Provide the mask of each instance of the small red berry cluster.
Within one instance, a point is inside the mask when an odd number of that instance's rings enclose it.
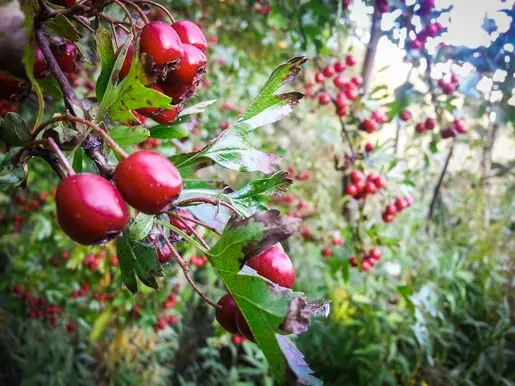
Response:
[[[418,50],[422,48],[426,42],[429,37],[435,37],[440,34],[443,30],[442,25],[438,22],[434,22],[428,24],[417,34],[415,39],[410,42],[410,48],[414,50]]]
[[[324,69],[315,73],[314,81],[318,84],[322,84],[322,88],[318,93],[318,98],[320,105],[327,105],[332,102],[336,109],[337,116],[346,116],[348,109],[347,105],[349,101],[353,101],[359,96],[358,88],[362,83],[361,78],[357,76],[347,80],[342,73],[349,67],[353,67],[357,63],[356,58],[352,55],[347,55],[344,61],[337,61],[332,65],[326,65]],[[326,87],[326,80],[333,78],[333,84],[337,90],[333,92],[337,95],[333,97]],[[305,83],[306,95],[314,97],[316,93],[313,92],[314,83]]]
[[[360,122],[359,129],[369,134],[375,132],[379,125],[388,122],[388,118],[385,112],[381,110],[376,110],[371,113],[370,118],[365,119]]]
[[[80,71],[82,67],[81,58],[79,54],[79,51],[73,43],[67,40],[53,39],[52,42],[51,49],[61,70],[67,75],[68,79],[74,87],[80,86],[77,78],[76,73]],[[46,59],[40,48],[36,46],[35,49],[35,56],[33,70],[35,77],[39,79],[47,78],[50,74],[50,70]]]
[[[177,316],[173,315],[161,315],[157,320],[153,327],[155,332],[161,331],[165,329],[167,325],[172,326],[177,323]],[[166,300],[162,303],[161,308],[163,310],[169,310],[175,307],[178,300],[177,294],[171,293]]]
[[[329,257],[333,255],[333,248],[331,247],[340,247],[344,245],[344,240],[343,240],[339,238],[335,238],[331,239],[331,246],[324,247],[321,251],[322,256],[327,257]]]
[[[299,172],[298,173],[295,167],[296,166],[289,166],[288,168],[287,166],[288,177],[295,180],[300,181],[308,181],[312,178],[312,174],[311,170],[307,169],[305,169]]]
[[[246,263],[247,266],[255,270],[261,276],[282,287],[289,288],[293,287],[295,279],[295,271],[291,260],[279,244],[278,244],[251,258]],[[239,334],[252,341],[255,341],[249,325],[230,294],[225,294],[217,303],[219,307],[216,310],[216,319],[221,326],[227,331],[233,334]]]
[[[426,131],[430,131],[434,129],[436,126],[436,122],[434,118],[433,118],[428,117],[424,122],[419,122],[415,127],[415,131],[420,134],[422,134],[426,132]]]
[[[378,175],[374,173],[371,173],[366,176],[360,171],[356,169],[351,171],[349,176],[351,182],[346,185],[346,193],[350,196],[356,199],[364,198],[369,195],[374,195],[381,189],[385,187],[387,182],[384,176]]]
[[[450,127],[448,127],[444,129],[440,132],[441,138],[446,139],[453,138],[459,135],[460,134],[464,134],[468,132],[468,130],[465,124],[462,120],[458,119],[455,119]]]
[[[398,214],[408,207],[412,206],[414,200],[409,196],[401,198],[397,198],[392,204],[388,204],[385,208],[385,210],[383,213],[383,220],[385,223],[389,223],[393,221],[397,214]]]
[[[70,298],[72,299],[76,299],[82,297],[84,297],[88,295],[90,290],[90,286],[89,283],[84,282],[81,286],[79,290],[75,290],[70,294]]]
[[[293,194],[284,194],[286,195],[273,197],[270,201],[271,204],[286,206],[288,210],[288,216],[293,217],[299,218],[303,218],[310,217],[313,213],[310,203],[302,196],[297,196]]]
[[[48,194],[45,192],[28,194],[22,194],[16,195],[12,197],[12,201],[17,205],[15,206],[21,207],[21,211],[19,208],[14,209],[17,211],[13,215],[12,219],[12,223],[14,227],[13,233],[19,233],[26,221],[26,216],[40,209],[42,205],[47,202]],[[8,215],[4,214],[0,214],[0,223],[8,222]]]
[[[10,100],[0,100],[0,117],[4,117],[7,113],[11,112],[15,112],[17,111],[17,107],[15,103],[14,103]]]
[[[353,256],[349,258],[349,263],[352,267],[356,267],[360,266],[360,269],[365,272],[376,265],[379,261],[381,259],[382,255],[381,251],[377,248],[371,248],[367,254],[360,258],[361,263],[360,265],[357,257]]]
[[[194,256],[190,258],[190,264],[198,268],[199,268],[205,265],[208,260],[206,256]]]
[[[201,77],[205,72],[207,59],[204,53],[207,48],[207,41],[201,29],[193,22],[186,20],[177,22],[171,25],[161,21],[153,21],[146,24],[141,30],[139,37],[139,43],[140,53],[149,60],[148,72],[157,75],[158,81],[149,87],[172,98],[173,107],[168,109],[147,107],[138,109],[138,113],[155,121],[162,124],[170,124],[176,120],[184,104],[193,94],[200,83]],[[123,80],[129,74],[135,50],[131,45],[127,51],[119,76]]]
[[[453,93],[458,87],[459,83],[459,79],[457,75],[453,73],[451,74],[438,80],[438,87],[442,90],[443,94],[449,95]]]

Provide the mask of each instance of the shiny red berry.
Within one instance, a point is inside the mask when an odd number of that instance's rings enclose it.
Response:
[[[177,120],[182,109],[182,105],[178,105],[168,109],[160,109],[156,112],[150,116],[153,120],[159,123],[164,125],[173,123]]]
[[[134,45],[131,44],[128,48],[121,68],[120,67],[119,78],[120,80],[124,79],[129,74],[132,63],[132,62],[134,55]],[[120,54],[121,48],[118,51],[117,56]]]
[[[239,332],[238,326],[236,324],[236,314],[238,310],[237,306],[234,300],[230,294],[226,294],[217,302],[218,308],[216,309],[215,314],[216,319],[221,326],[227,331],[233,334],[235,334]]]
[[[192,233],[190,229],[191,228],[195,228],[197,224],[195,222],[189,221],[194,218],[193,217],[189,211],[185,209],[179,209],[176,213],[181,216],[184,221],[184,222],[179,219],[178,218],[171,215],[169,215],[170,224],[189,235]],[[189,226],[189,227],[183,223],[186,222]]]
[[[377,248],[372,248],[369,252],[368,256],[371,258],[376,260],[380,260],[382,255],[380,250]]]
[[[171,62],[175,62],[181,59],[183,55],[183,45],[179,36],[174,28],[163,22],[150,22],[142,28],[140,36],[140,50],[142,54],[147,54],[157,66],[161,66]]]
[[[134,153],[119,163],[114,172],[114,180],[118,189],[127,202],[136,209],[144,213],[153,215],[158,214],[166,210],[172,201],[178,197],[182,190],[182,179],[180,174],[176,167],[165,157],[160,154],[154,152],[142,150]]]
[[[357,62],[356,58],[352,55],[348,55],[346,58],[346,64],[349,66],[354,66]]]
[[[334,65],[334,68],[337,73],[343,72],[346,68],[346,64],[345,63],[341,61],[337,61]]]
[[[351,179],[354,184],[355,184],[358,182],[363,180],[364,178],[364,176],[362,172],[356,169],[355,169],[351,171],[350,176]]]
[[[357,267],[358,263],[357,258],[354,256],[353,256],[349,258],[349,264],[353,267]]]
[[[377,127],[377,123],[374,120],[370,119],[365,119],[360,125],[360,129],[367,132],[367,133],[371,133],[375,131]]]
[[[317,72],[315,75],[315,82],[318,83],[323,83],[325,81],[325,77],[322,72]]]
[[[124,201],[118,190],[106,179],[94,174],[83,173],[70,176],[61,181],[57,188],[55,197],[58,222],[65,233],[73,240],[84,245],[88,245],[105,242],[117,237],[128,225],[130,217]]]
[[[424,123],[425,129],[429,130],[433,130],[436,126],[436,124],[435,119],[431,118],[427,118]]]
[[[335,68],[332,66],[328,65],[324,68],[323,73],[325,77],[330,77],[334,76],[335,72]]]
[[[330,96],[326,93],[321,93],[319,96],[319,102],[321,105],[325,105],[329,104],[331,100]]]
[[[373,144],[369,142],[370,143],[366,143],[365,148],[366,151],[369,152],[373,151],[374,147],[374,145]]]
[[[33,71],[36,78],[43,78],[47,76],[48,75],[47,66],[47,62],[40,48],[36,46],[35,50],[35,54]]]
[[[410,120],[412,115],[411,111],[407,110],[403,110],[400,115],[400,118],[401,120],[406,122]]]
[[[199,27],[194,23],[185,19],[184,21],[176,22],[172,24],[172,28],[176,31],[182,43],[189,44],[197,48],[202,51],[205,51],[207,48],[207,42],[205,37],[203,33]]]
[[[424,133],[426,129],[424,123],[418,123],[415,127],[415,131],[416,129],[417,133],[422,134]]]
[[[390,204],[386,206],[385,213],[388,215],[395,215],[397,212],[397,208],[394,204]]]
[[[346,82],[344,77],[340,75],[336,77],[335,77],[333,81],[334,85],[338,88],[343,88],[345,86]]]
[[[402,211],[404,209],[408,206],[408,204],[405,199],[401,198],[399,198],[395,200],[395,205],[397,209],[398,212]]]
[[[59,66],[63,72],[72,73],[79,71],[78,50],[74,44],[69,42],[66,42],[55,47],[53,47],[53,51]]]
[[[333,252],[332,248],[328,247],[324,247],[326,248],[323,248],[321,252],[324,257],[330,257],[333,253]]]
[[[165,83],[173,85],[175,84],[186,85],[191,85],[194,81],[197,75],[204,72],[207,61],[207,59],[203,52],[195,46],[188,44],[183,44],[184,53],[182,58],[176,69],[168,73]]]
[[[370,181],[367,181],[365,185],[365,192],[368,194],[373,194],[377,193],[377,187],[374,182]]]
[[[253,342],[255,342],[255,339],[249,326],[243,315],[239,309],[237,309],[235,321],[239,331],[244,337]]]
[[[252,257],[245,264],[254,269],[258,274],[283,287],[292,288],[295,281],[295,270],[292,262],[287,254],[281,248],[276,245],[266,250],[260,254]]]
[[[348,184],[346,187],[346,193],[351,196],[353,197],[357,195],[358,194],[358,190],[356,186],[357,185],[352,184]]]

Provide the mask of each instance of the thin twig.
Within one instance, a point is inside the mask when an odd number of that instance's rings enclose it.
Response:
[[[130,11],[127,8],[122,2],[118,0],[114,0],[114,4],[115,2],[124,12],[129,20],[131,26],[135,26],[135,24],[131,14],[130,15]]]
[[[213,232],[218,235],[221,235],[221,233],[215,229],[215,228],[204,222],[193,217],[191,218],[189,218],[188,221],[192,222],[201,226]]]
[[[115,26],[123,30],[127,33],[131,32],[130,31],[129,27],[128,29],[125,22],[113,19],[107,15],[103,13],[99,13],[98,16],[102,18],[108,22],[112,25],[113,25],[113,31],[115,31]]]
[[[228,203],[224,201],[210,199],[205,197],[195,197],[193,198],[184,200],[179,202],[174,205],[179,206],[187,206],[191,204],[200,203],[206,203],[210,204],[214,206],[219,206],[221,205],[226,207],[239,216],[243,216],[241,214],[235,207]]]
[[[173,25],[174,22],[175,24],[175,19],[169,10],[164,6],[154,1],[148,0],[133,0],[134,3],[139,3],[150,4],[161,9],[161,10],[165,12],[170,19]]]
[[[216,309],[220,307],[199,289],[190,274],[190,270],[188,265],[177,251],[169,240],[163,232],[161,232],[165,242],[170,249],[175,259],[181,268],[184,274],[186,279],[192,287],[206,303],[212,306]]]
[[[431,201],[429,210],[427,218],[427,230],[429,229],[429,225],[433,216],[435,207],[436,201],[440,193],[441,186],[448,168],[451,159],[454,151],[456,141],[454,140],[450,148],[448,153],[437,183],[434,189],[433,196]]]
[[[169,212],[168,214],[177,219],[187,227],[191,234],[193,234],[206,249],[210,249],[210,247],[207,243],[198,233],[187,221],[190,219],[186,220],[183,217],[177,213],[173,212]]]
[[[79,15],[74,15],[70,17],[89,31],[89,32],[94,33],[95,33],[95,30],[88,24],[89,22],[89,20],[85,20]]]
[[[26,148],[22,149],[16,156],[16,162],[13,157],[13,165],[18,165],[26,159],[30,157],[37,157],[41,158],[47,162],[61,180],[67,177],[65,170],[60,162],[60,160],[55,153],[47,149],[37,147],[28,149]]]
[[[124,3],[134,8],[141,18],[145,24],[148,24],[149,21],[147,17],[143,11],[137,4],[132,1],[124,0],[122,0]]]

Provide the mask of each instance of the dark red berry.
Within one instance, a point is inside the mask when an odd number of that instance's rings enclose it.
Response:
[[[52,0],[51,2],[58,5],[62,6],[66,8],[71,8],[74,4],[75,6],[76,0]]]
[[[436,126],[436,124],[435,119],[431,118],[427,118],[425,121],[424,125],[425,129],[429,130],[433,130]]]
[[[249,326],[243,315],[239,309],[237,309],[236,314],[236,319],[235,317],[237,327],[239,331],[244,337],[253,342],[255,342],[255,339]]]
[[[128,48],[121,68],[120,67],[119,78],[120,80],[124,79],[129,74],[132,63],[132,62],[134,55],[134,45],[131,44]],[[117,56],[120,54],[121,48],[118,51]]]
[[[325,81],[325,77],[322,72],[317,72],[315,75],[315,82],[318,83],[323,83]]]
[[[200,50],[204,52],[207,48],[207,42],[205,37],[203,33],[199,27],[194,23],[185,19],[184,21],[176,22],[172,24],[172,28],[176,31],[182,43],[187,44],[194,46]]]
[[[334,68],[337,73],[343,72],[346,68],[346,64],[345,63],[341,61],[337,61],[334,65]]]
[[[36,78],[43,78],[47,76],[48,75],[47,66],[47,62],[43,54],[43,53],[39,47],[35,47],[35,54],[33,71]]]
[[[160,236],[154,239],[154,247],[155,247],[158,259],[161,264],[165,264],[166,263],[172,259],[172,252],[170,248],[163,238],[163,237]]]
[[[245,264],[254,269],[258,274],[283,287],[292,288],[295,281],[295,269],[288,255],[281,248],[276,245],[266,250],[260,254],[252,257]]]
[[[330,257],[333,253],[333,252],[332,248],[328,247],[324,247],[326,248],[323,248],[321,252],[324,257]]]
[[[354,184],[355,184],[364,179],[364,176],[362,172],[356,169],[355,169],[351,171],[350,176],[351,179]]]
[[[328,65],[324,68],[323,73],[325,77],[330,77],[334,76],[335,72],[335,68],[332,66]]]
[[[376,260],[380,260],[382,255],[380,250],[377,248],[372,248],[369,252],[368,256]]]
[[[358,264],[357,258],[354,256],[353,256],[349,258],[349,263],[352,267],[356,267]]]
[[[348,184],[346,187],[346,193],[351,196],[353,197],[357,195],[358,194],[358,190],[356,186],[357,185],[352,184]]]
[[[183,44],[184,54],[176,69],[169,72],[166,78],[165,83],[173,85],[179,84],[182,85],[191,85],[199,74],[203,73],[207,62],[207,58],[201,50],[194,46],[189,44]]]
[[[97,175],[84,173],[70,176],[61,181],[57,188],[55,197],[58,222],[65,233],[73,240],[84,245],[89,245],[108,241],[118,236],[127,227],[130,217],[125,203],[119,192],[109,181]]]
[[[419,123],[415,126],[415,130],[420,134],[423,134],[424,133],[426,128],[425,127],[424,123]]]
[[[360,125],[360,129],[367,132],[367,133],[371,133],[375,131],[377,127],[377,122],[371,119],[365,119]]]
[[[151,115],[151,118],[155,121],[159,123],[164,125],[173,123],[177,120],[182,109],[182,105],[178,105],[168,109],[160,109],[155,113]]]
[[[346,64],[349,66],[354,66],[357,62],[356,58],[352,55],[348,55],[346,58]]]
[[[373,151],[374,147],[374,145],[373,144],[369,142],[370,143],[366,143],[365,148],[366,151],[369,152]]]
[[[178,197],[182,190],[182,179],[180,174],[176,167],[165,157],[160,154],[154,152],[142,150],[134,153],[119,163],[114,172],[114,181],[121,194],[129,204],[139,211],[148,214],[158,214],[166,210],[172,201]]]
[[[400,118],[401,120],[406,122],[410,120],[412,115],[410,111],[408,110],[403,110],[400,115]]]
[[[368,194],[373,194],[377,193],[377,187],[374,182],[370,181],[367,181],[365,185],[365,192]]]
[[[179,36],[174,28],[163,22],[150,22],[143,27],[140,34],[140,49],[141,53],[147,54],[157,66],[161,66],[173,62],[179,61],[183,55],[183,45]]]
[[[53,49],[57,61],[59,66],[63,72],[72,73],[76,73],[79,69],[78,50],[74,44],[69,42],[64,43],[59,45]]]
[[[238,310],[237,306],[234,300],[230,294],[227,294],[220,298],[216,305],[221,306],[215,310],[215,315],[216,319],[221,326],[227,331],[233,334],[235,334],[239,332],[238,326],[236,324],[236,314]]]
[[[321,93],[319,96],[319,102],[321,105],[325,105],[329,104],[331,100],[330,96],[326,93]]]

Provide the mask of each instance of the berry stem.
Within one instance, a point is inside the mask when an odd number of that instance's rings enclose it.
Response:
[[[117,27],[121,29],[128,34],[130,32],[129,28],[126,27],[124,22],[113,19],[107,15],[103,13],[99,13],[98,16],[102,18],[111,24],[113,29],[113,32],[115,32],[115,27]],[[116,37],[116,32],[115,35]]]
[[[56,143],[53,138],[47,138],[46,140],[49,145],[56,154],[68,172],[69,176],[75,175],[76,174],[73,168],[70,164],[65,156],[59,147]]]
[[[43,123],[34,130],[32,134],[33,138],[34,138],[42,131],[51,124],[62,121],[70,121],[83,124],[94,130],[97,134],[103,138],[114,151],[124,158],[126,158],[129,156],[106,132],[96,125],[88,120],[68,114],[66,115],[62,115],[56,116],[50,119]]]
[[[203,253],[207,252],[209,248],[205,249],[203,245],[199,244],[196,240],[192,238],[183,231],[174,226],[168,222],[165,222],[160,220],[156,220],[155,222],[156,224],[169,229],[183,237],[186,240],[192,244],[197,248]]]
[[[114,4],[115,3],[123,10],[127,17],[130,23],[131,27],[135,27],[135,23],[131,15],[129,10],[127,8],[122,2],[118,0],[114,0]]]
[[[205,197],[195,197],[193,198],[184,200],[175,204],[177,206],[188,206],[192,204],[199,203],[205,203],[210,204],[214,206],[224,206],[231,210],[233,213],[241,217],[242,215],[235,207],[228,203],[223,201],[210,199]]]
[[[53,168],[61,179],[65,178],[65,176],[62,169],[56,165],[56,161],[60,163],[65,168],[69,175],[74,175],[76,174],[61,150],[55,142],[53,138],[48,138],[46,139],[32,141],[28,143],[21,149],[17,152],[12,161],[13,165],[19,165],[23,160],[29,156],[39,156],[45,159]],[[52,150],[54,154],[54,157],[51,156],[42,149],[36,148],[40,145],[49,146]]]
[[[137,3],[150,4],[156,7],[157,7],[167,14],[167,15],[170,19],[173,25],[174,22],[175,24],[175,19],[169,10],[164,6],[154,1],[148,0],[133,0],[134,3]]]
[[[210,247],[202,237],[196,231],[182,216],[177,213],[171,212],[167,213],[176,218],[184,224],[188,229],[199,241],[206,249],[210,249]]]
[[[206,223],[199,220],[195,218],[191,218],[187,220],[201,226],[209,230],[218,235],[220,235],[222,234],[213,227]]]
[[[138,6],[135,2],[126,0],[122,0],[124,3],[134,8],[141,18],[145,24],[148,24],[149,21],[143,10]]]
[[[190,274],[190,270],[188,265],[174,247],[165,234],[161,232],[161,234],[164,238],[165,242],[170,249],[175,259],[183,271],[186,279],[191,286],[199,295],[206,303],[210,305],[216,309],[220,307],[217,304],[217,303],[207,297],[198,287],[192,278]]]
[[[67,174],[61,163],[59,158],[54,152],[47,149],[37,147],[35,148],[23,148],[13,159],[12,163],[16,166],[21,165],[27,158],[32,157],[39,157],[46,161],[54,171],[61,180],[67,177]]]

